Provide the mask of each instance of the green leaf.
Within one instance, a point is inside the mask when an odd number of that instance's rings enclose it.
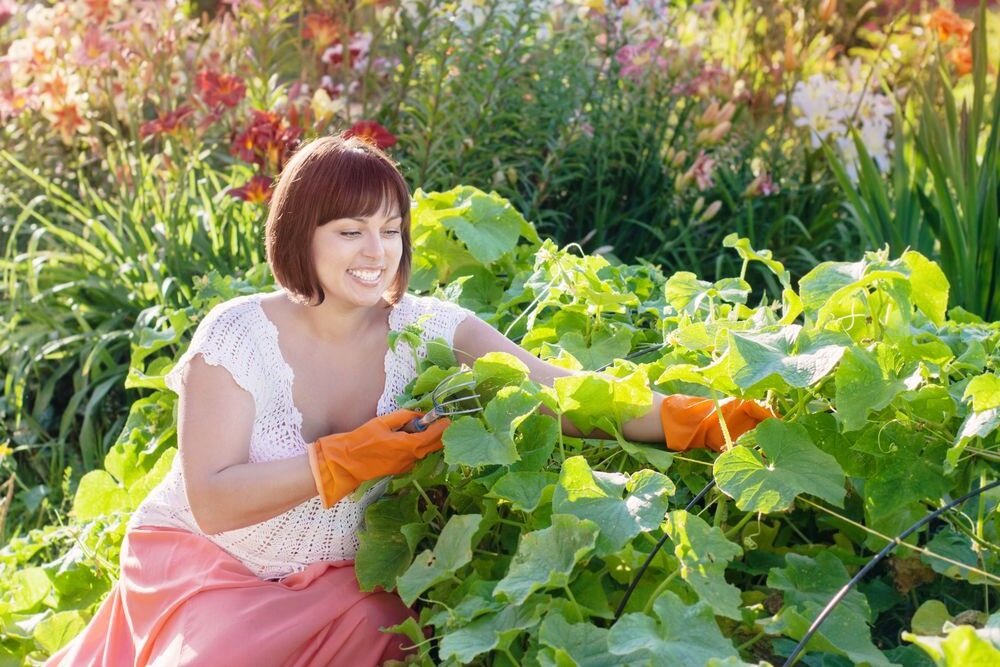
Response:
[[[936,600],[927,600],[916,610],[911,619],[911,629],[914,634],[921,635],[942,635],[945,623],[951,620],[951,616],[943,602]]]
[[[648,379],[640,368],[626,376],[612,379],[589,372],[556,378],[553,383],[560,409],[585,435],[598,428],[610,434],[620,433],[621,424],[647,413],[652,408],[652,392],[648,385]]]
[[[615,328],[607,327],[595,333],[588,345],[582,334],[576,331],[568,332],[560,338],[558,343],[560,347],[571,354],[580,364],[583,369],[592,370],[600,369],[616,359],[624,357],[631,350],[632,332],[625,327]]]
[[[487,430],[483,423],[474,417],[456,418],[443,434],[444,458],[449,465],[464,465],[472,467],[494,464],[506,465],[517,461],[519,456],[512,440]]]
[[[894,444],[900,448],[900,453],[892,457],[890,462],[869,473],[863,489],[866,523],[874,530],[891,535],[897,534],[926,514],[926,509],[921,501],[925,498],[937,499],[947,492],[952,484],[944,475],[940,464],[936,463],[929,457],[922,455],[922,444],[918,435],[909,434],[894,438]],[[868,542],[870,546],[882,546],[884,541],[873,538]]]
[[[501,477],[493,486],[487,496],[509,501],[512,509],[524,512],[532,512],[543,502],[546,495],[551,498],[552,491],[559,476],[552,472],[510,472]]]
[[[610,654],[608,646],[608,629],[598,627],[590,623],[570,623],[559,610],[549,612],[542,621],[539,631],[539,643],[563,654],[579,667],[615,667],[628,665],[628,659]]]
[[[665,476],[652,470],[641,470],[630,477],[620,473],[594,472],[582,456],[574,456],[564,462],[553,498],[553,512],[568,514],[592,521],[601,529],[596,546],[598,555],[612,554],[620,550],[639,533],[656,530],[668,508],[669,498],[675,491],[674,484]]]
[[[714,474],[720,489],[735,500],[738,508],[748,512],[771,512],[789,509],[795,497],[802,493],[809,493],[841,507],[845,494],[843,471],[835,458],[817,448],[804,427],[774,419],[763,422],[741,440],[746,446],[737,446],[721,454],[714,463]],[[763,456],[751,447],[759,446]]]
[[[513,433],[528,417],[535,413],[541,402],[540,397],[525,391],[522,387],[513,386],[502,388],[485,408],[484,417],[490,430],[513,447]]]
[[[917,645],[938,664],[948,667],[983,666],[1000,664],[1000,615],[994,613],[981,630],[968,625],[961,625],[947,629],[947,637],[929,636],[906,632],[902,632],[902,638]]]
[[[949,287],[948,280],[939,265],[915,251],[911,250],[903,253],[900,259],[910,268],[909,282],[911,286],[911,297],[915,305],[937,326],[943,326],[948,303]]]
[[[981,575],[972,572],[955,564],[955,562],[964,564],[977,569],[981,568],[979,554],[974,550],[970,538],[950,528],[945,528],[934,535],[925,547],[929,553],[920,554],[920,560],[929,565],[936,572],[953,579],[966,580],[974,584],[988,583],[987,579]],[[930,554],[948,558],[950,562],[939,559]],[[923,631],[917,634],[930,634]]]
[[[749,261],[758,261],[768,267],[779,279],[782,286],[786,288],[791,286],[790,274],[781,263],[773,259],[772,252],[768,250],[756,251],[751,247],[749,239],[740,237],[736,233],[732,233],[723,238],[723,247],[734,248],[742,259]]]
[[[523,534],[506,576],[497,584],[494,594],[497,598],[518,606],[524,602],[532,592],[540,588],[564,587],[569,583],[571,574],[578,562],[592,552],[596,543],[599,529],[594,522],[563,514],[553,514],[551,527]]]
[[[674,547],[674,554],[680,563],[680,575],[695,591],[700,599],[711,606],[715,614],[738,620],[742,618],[740,610],[741,600],[739,589],[725,581],[725,572],[729,562],[743,553],[741,548],[727,539],[721,529],[708,525],[704,520],[683,510],[677,510],[670,513],[667,518],[666,531]]]
[[[472,539],[482,520],[481,514],[451,515],[432,551],[426,550],[417,556],[406,572],[397,579],[397,589],[401,598],[408,606],[413,604],[421,593],[438,583],[455,576],[455,572],[470,562],[472,558]]]
[[[29,567],[15,571],[9,581],[5,582],[6,592],[10,606],[8,611],[19,612],[29,612],[47,598],[52,590],[52,583],[45,571],[40,567]]]
[[[72,610],[68,611],[58,611],[38,623],[35,627],[33,637],[42,648],[50,654],[54,653],[71,641],[87,626],[87,620],[79,611]]]
[[[740,388],[747,390],[776,377],[784,381],[788,386],[801,388],[813,385],[833,371],[846,349],[843,337],[823,331],[817,334],[804,333],[799,325],[788,325],[773,333],[749,334],[730,332],[730,370],[733,379]]]
[[[72,514],[79,521],[87,521],[124,510],[128,507],[128,497],[125,490],[105,470],[95,470],[88,473],[81,478],[74,500]]]
[[[797,640],[802,638],[812,622],[831,599],[849,579],[846,568],[837,557],[826,551],[820,551],[815,558],[792,553],[786,554],[786,568],[773,568],[768,575],[767,586],[784,592],[784,607],[767,627],[768,632],[780,632]],[[889,661],[872,643],[868,624],[871,614],[865,595],[852,589],[839,603],[807,645],[807,649],[831,652],[846,656],[857,664],[868,664],[888,667]]]
[[[878,356],[861,348],[854,347],[847,349],[835,374],[836,396],[836,415],[844,426],[844,432],[860,429],[865,425],[869,412],[878,411],[888,406],[898,394],[906,389],[906,385],[881,363]]]
[[[666,591],[653,602],[653,610],[658,620],[644,614],[632,613],[623,615],[611,628],[607,639],[611,654],[629,659],[629,663],[668,665],[680,667],[704,667],[716,659],[739,658],[733,646],[721,633],[715,621],[712,610],[706,603],[687,604],[670,591]]]
[[[355,571],[361,591],[369,591],[380,587],[392,591],[396,586],[396,579],[406,571],[413,558],[416,540],[408,539],[403,530],[408,525],[424,526],[417,509],[417,494],[410,493],[380,499],[368,506],[365,512],[364,528],[359,533],[359,547],[355,562]]]
[[[978,413],[1000,407],[1000,377],[991,373],[987,373],[972,378],[966,386],[963,396],[963,400],[972,400],[973,410]]]
[[[523,218],[507,201],[497,196],[477,192],[470,195],[461,205],[449,212],[448,216],[439,218],[442,225],[455,233],[456,237],[463,243],[476,260],[487,266],[513,250],[521,233]]]
[[[499,612],[478,618],[464,627],[445,634],[441,641],[439,655],[441,661],[454,660],[461,664],[467,664],[479,655],[495,649],[503,642],[508,642],[519,634],[523,630],[537,625],[542,612],[547,605],[541,603],[522,606],[508,606]]]
[[[491,400],[502,388],[521,385],[528,377],[530,372],[527,366],[518,358],[510,354],[502,352],[490,352],[477,359],[473,366],[473,375],[477,390],[484,402]]]

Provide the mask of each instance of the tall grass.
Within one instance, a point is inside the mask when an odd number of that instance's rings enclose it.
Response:
[[[195,278],[214,269],[226,275],[237,275],[263,260],[262,209],[228,197],[224,190],[247,175],[244,167],[220,171],[194,154],[186,163],[167,165],[121,144],[108,152],[107,169],[118,176],[118,187],[94,184],[80,171],[75,192],[32,170],[7,151],[0,151],[0,164],[36,190],[30,199],[11,191],[9,204],[16,213],[10,226],[2,257],[0,365],[4,391],[3,416],[18,466],[13,475],[19,490],[12,514],[41,521],[52,507],[60,507],[63,470],[70,465],[76,475],[98,466],[119,432],[132,397],[124,387],[135,323],[167,307],[183,307],[191,300]]]

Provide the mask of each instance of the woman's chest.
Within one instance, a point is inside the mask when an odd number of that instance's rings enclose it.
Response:
[[[293,371],[292,400],[302,418],[301,436],[304,442],[311,442],[324,435],[351,431],[377,415],[379,401],[385,388],[384,347],[374,346],[368,349],[355,349],[348,352],[318,349],[302,349],[290,354],[286,360]]]

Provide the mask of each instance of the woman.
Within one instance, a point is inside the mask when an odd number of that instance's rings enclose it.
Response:
[[[377,484],[357,500],[346,497],[361,481],[407,470],[417,459],[440,447],[446,419],[417,434],[401,430],[416,414],[399,409],[395,398],[416,374],[413,350],[387,346],[388,334],[419,321],[424,334],[416,356],[423,357],[427,342],[440,337],[453,344],[460,361],[467,363],[490,351],[507,351],[523,360],[538,383],[569,373],[532,356],[466,310],[436,299],[405,294],[410,270],[410,193],[397,168],[385,154],[362,140],[328,137],[304,145],[291,159],[276,186],[267,223],[267,257],[281,291],[236,298],[215,307],[198,327],[190,347],[166,379],[178,396],[178,454],[168,475],[134,513],[122,548],[120,580],[83,633],[50,660],[52,665],[373,665],[405,655],[405,637],[379,631],[413,615],[393,593],[359,591],[352,566],[364,509],[386,488]],[[710,400],[656,395],[654,411],[625,425],[628,439],[663,442],[665,423],[670,448],[722,447],[722,430]],[[722,409],[733,438],[771,414],[752,402],[729,401]]]

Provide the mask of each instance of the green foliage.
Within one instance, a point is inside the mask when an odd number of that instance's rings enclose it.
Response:
[[[886,252],[814,267],[794,291],[784,266],[740,237],[727,239],[746,272],[752,264],[771,274],[783,291],[781,300],[757,299],[740,277],[706,282],[689,273],[666,277],[649,265],[619,265],[538,242],[532,228],[495,196],[466,188],[420,196],[413,225],[428,232],[414,264],[435,268],[427,283],[444,296],[477,309],[530,350],[558,364],[584,371],[543,387],[531,381],[523,363],[506,354],[488,354],[466,371],[484,408],[482,414],[455,418],[444,437],[444,448],[392,482],[391,493],[369,507],[356,570],[362,587],[394,589],[417,609],[435,641],[419,644],[423,662],[498,664],[571,660],[588,664],[644,664],[669,653],[680,663],[778,661],[862,559],[933,506],[994,475],[998,452],[997,327],[946,309],[948,285],[939,268],[914,251],[890,261]],[[198,317],[221,300],[265,286],[252,271],[248,280],[211,274],[200,281],[187,306],[149,308],[133,335],[128,385],[150,393],[136,402],[101,470],[90,471],[76,487],[71,523],[15,541],[0,553],[17,609],[9,609],[5,633],[28,617],[32,631],[5,639],[4,648],[20,656],[48,653],[79,629],[109,586],[126,518],[168,467],[174,450],[173,397],[161,380]],[[785,418],[766,422],[708,465],[702,454],[672,455],[657,445],[627,442],[621,425],[650,409],[650,381],[660,392],[733,393],[766,398]],[[930,531],[918,533],[899,549],[917,548],[931,575],[917,584],[925,596],[942,596],[966,609],[978,608],[981,587],[995,588],[999,535],[993,495]],[[888,617],[907,619],[917,610],[905,596],[873,598],[856,589],[808,648],[858,663],[885,664],[896,637],[881,630]],[[434,346],[401,401],[424,410],[435,385],[455,370],[455,355]],[[667,541],[616,622],[613,613],[637,569],[661,536]],[[713,514],[679,509],[714,476]],[[560,433],[558,419],[613,435],[610,441],[573,438]],[[874,573],[874,582],[890,589],[900,575],[889,570]],[[508,236],[469,231],[501,220]],[[58,572],[81,578],[64,592],[58,588]],[[78,553],[67,549],[68,538],[88,546]],[[419,332],[401,332],[397,345]]]

